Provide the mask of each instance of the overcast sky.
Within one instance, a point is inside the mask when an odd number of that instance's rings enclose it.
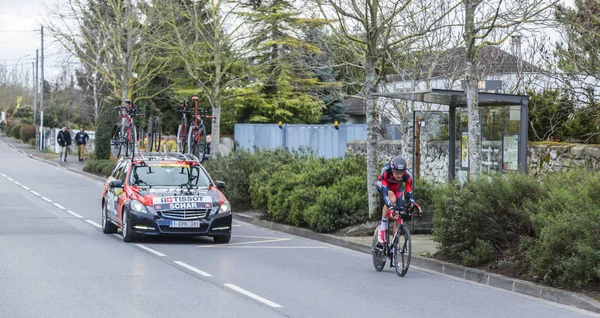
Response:
[[[35,51],[41,47],[40,26],[44,20],[48,18],[45,6],[55,6],[60,0],[0,0],[0,63],[5,64],[10,68],[18,66],[29,72],[33,71],[32,70],[31,62],[35,60]],[[59,74],[61,69],[61,60],[64,60],[64,56],[61,57],[61,48],[59,44],[54,42],[50,36],[48,31],[45,27],[44,46],[44,53],[46,57],[44,70],[46,79],[51,79]],[[572,4],[574,0],[562,0],[568,4]]]
[[[24,71],[32,72],[31,62],[35,61],[36,49],[40,50],[41,44],[40,26],[46,14],[45,4],[54,4],[59,0],[0,0],[0,63],[7,65],[9,69],[16,67],[23,67]],[[46,28],[44,30],[44,53],[46,56],[44,70],[47,79],[57,75],[60,69],[59,64],[59,45],[53,42]]]

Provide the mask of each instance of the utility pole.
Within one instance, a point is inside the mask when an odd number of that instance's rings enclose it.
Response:
[[[33,118],[33,123],[35,127],[37,124],[37,104],[38,84],[38,51],[36,48],[36,57],[33,76],[34,80],[34,84],[33,88],[34,92],[34,98],[33,111],[34,109]]]
[[[41,27],[41,82],[40,105],[40,150],[44,150],[44,144],[43,125],[44,103],[44,45],[43,28],[43,24]]]

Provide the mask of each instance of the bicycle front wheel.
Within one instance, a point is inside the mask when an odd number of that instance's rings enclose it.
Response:
[[[113,158],[118,159],[121,154],[122,144],[122,138],[121,129],[120,125],[116,124],[112,126],[112,137],[110,143],[110,148],[111,154]]]
[[[387,258],[383,249],[377,246],[378,242],[377,236],[379,235],[379,227],[378,225],[373,236],[372,243],[372,259],[374,267],[376,271],[382,271],[386,263]]]
[[[398,276],[403,277],[407,272],[409,268],[411,258],[411,254],[412,250],[410,233],[408,227],[403,224],[398,227],[397,232],[396,239],[393,245],[392,262],[394,263],[396,272]]]
[[[132,124],[129,130],[126,134],[125,149],[125,157],[133,157],[135,153],[136,141],[137,140],[136,135],[137,131],[136,130],[136,125]]]

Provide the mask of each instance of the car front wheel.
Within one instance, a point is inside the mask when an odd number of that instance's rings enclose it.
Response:
[[[229,243],[230,239],[231,239],[231,234],[226,234],[228,235],[222,235],[214,236],[213,239],[215,243],[220,244],[224,244]]]
[[[125,211],[123,211],[122,222],[122,231],[123,241],[126,242],[134,242],[135,240],[135,236],[133,232],[132,225],[130,221],[128,216],[129,214]]]

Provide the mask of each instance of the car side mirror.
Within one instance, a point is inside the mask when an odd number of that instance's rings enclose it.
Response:
[[[221,181],[216,181],[216,185],[217,189],[222,190],[224,190],[226,187],[225,182]]]
[[[110,188],[123,188],[123,182],[120,180],[114,180],[110,182],[109,185]]]

